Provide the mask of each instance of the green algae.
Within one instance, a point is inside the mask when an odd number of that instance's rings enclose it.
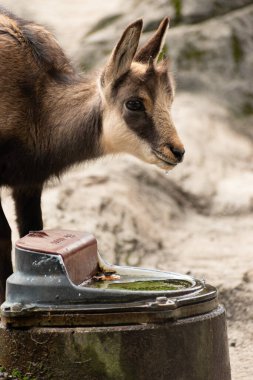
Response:
[[[206,51],[199,49],[191,44],[188,44],[181,52],[181,58],[182,60],[191,61],[195,61],[197,62],[202,60],[206,54]]]
[[[115,22],[120,18],[122,17],[122,14],[112,14],[114,15],[107,16],[98,21],[95,25],[86,35],[87,36],[88,36],[97,32],[103,29],[104,29],[110,25]]]
[[[174,8],[175,12],[175,24],[181,23],[180,22],[182,19],[182,1],[180,0],[171,0],[171,3]]]
[[[231,45],[232,53],[234,61],[237,65],[243,60],[244,54],[243,47],[242,49],[241,43],[239,39],[235,33],[233,33],[231,37]]]
[[[112,282],[98,281],[93,283],[90,287],[100,288],[115,289],[120,290],[143,291],[169,291],[180,290],[186,288],[190,286],[189,282],[180,280],[150,280],[148,281],[141,281],[119,282]]]

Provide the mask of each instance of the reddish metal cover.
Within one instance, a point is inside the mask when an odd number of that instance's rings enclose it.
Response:
[[[31,251],[59,255],[63,258],[64,263],[69,276],[72,282],[77,285],[90,278],[98,271],[97,241],[94,236],[89,233],[77,231],[63,230],[43,230],[39,231],[33,231],[16,242],[16,247]]]

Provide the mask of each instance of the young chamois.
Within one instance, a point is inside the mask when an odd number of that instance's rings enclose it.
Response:
[[[174,95],[173,81],[169,73],[167,58],[157,63],[158,57],[168,25],[168,18],[164,19],[151,39],[137,52],[137,48],[142,28],[142,20],[138,20],[127,27],[113,51],[106,65],[100,73],[84,77],[77,75],[53,36],[43,27],[16,17],[5,10],[0,9],[0,186],[9,186],[13,191],[20,237],[32,230],[39,230],[43,228],[41,208],[41,196],[43,185],[50,177],[57,176],[74,164],[106,155],[123,152],[131,154],[146,162],[154,164],[163,169],[170,170],[183,160],[184,149],[171,119],[170,110]],[[11,254],[11,231],[0,203],[0,303],[4,300],[6,278],[12,273]]]

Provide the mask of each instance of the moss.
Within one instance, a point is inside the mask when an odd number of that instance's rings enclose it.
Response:
[[[231,46],[233,59],[237,66],[241,62],[244,56],[244,52],[242,48],[241,43],[239,39],[235,33],[233,33],[231,37]]]
[[[165,43],[163,47],[158,56],[157,61],[158,63],[162,61],[168,54],[168,45]]]
[[[22,372],[16,369],[12,369],[14,370],[11,373],[12,377],[19,380],[37,380],[33,377],[30,377],[30,376],[26,374],[24,375],[21,373]]]
[[[115,336],[109,337],[108,334],[98,334],[94,333],[89,335],[85,341],[81,340],[79,342],[78,337],[73,338],[75,339],[74,347],[75,345],[75,353],[71,350],[71,354],[74,358],[76,354],[80,359],[80,352],[83,356],[82,358],[86,363],[86,375],[91,377],[95,375],[97,376],[96,378],[111,380],[117,380],[124,379],[120,365],[120,343],[121,345],[120,337],[116,334]],[[85,344],[85,347],[82,346]]]
[[[174,21],[176,25],[177,24],[182,20],[182,0],[171,0],[171,3],[174,8],[175,12],[175,17]]]
[[[202,60],[206,54],[206,51],[202,50],[201,50],[190,44],[189,44],[185,46],[185,47],[181,52],[179,59],[179,60],[181,63],[185,61],[187,61],[198,62]]]
[[[242,106],[241,111],[244,117],[245,116],[249,116],[253,115],[253,105],[251,103],[247,102],[245,102]]]
[[[97,32],[97,31],[101,30],[105,28],[111,24],[116,21],[121,17],[122,17],[122,14],[113,14],[115,15],[108,16],[103,18],[96,23],[90,30],[86,35],[87,36]]]
[[[96,373],[96,375],[104,375],[106,372],[106,368],[105,364],[101,359],[96,351],[96,346],[95,344],[93,348],[91,345],[86,348],[85,353],[89,359],[89,368],[93,369],[92,370],[92,373]]]
[[[47,364],[46,360],[42,360],[45,359],[47,359],[47,355],[46,357],[42,352],[41,357],[41,361],[28,361],[24,363],[30,364],[29,365],[27,369],[27,373],[35,374],[40,377],[42,378],[43,376],[43,380],[48,380],[51,378],[49,373]],[[29,380],[36,380],[36,378],[29,378]]]
[[[151,32],[157,29],[161,21],[161,19],[157,19],[159,20],[154,20],[150,21],[145,25],[143,29],[143,33],[146,33]]]
[[[8,374],[8,373],[4,367],[0,365],[0,372],[6,373],[9,375],[7,375],[8,377],[6,378],[12,378],[14,380],[36,380],[36,378],[35,377],[31,377],[30,374],[23,374],[20,370],[16,369],[13,369],[11,372],[11,374]]]

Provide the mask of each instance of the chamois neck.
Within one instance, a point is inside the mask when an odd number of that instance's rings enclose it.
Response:
[[[74,82],[66,83],[50,83],[47,87],[46,93],[44,99],[44,113],[48,139],[45,151],[49,154],[50,164],[57,174],[66,168],[76,163],[99,157],[103,153],[100,144],[100,139],[102,131],[102,113],[101,100],[95,79],[88,78],[84,79],[83,78]]]

